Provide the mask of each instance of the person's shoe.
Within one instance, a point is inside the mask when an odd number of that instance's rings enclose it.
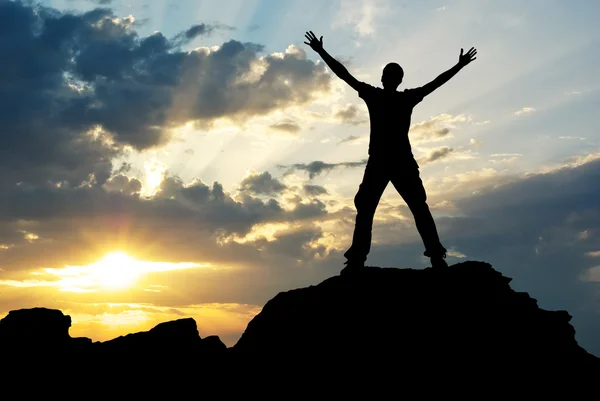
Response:
[[[343,263],[347,266],[339,273],[343,275],[352,274],[363,271],[365,268],[364,262],[353,261],[347,260],[347,261]]]
[[[444,260],[445,256],[445,255],[441,256],[435,256],[430,258],[432,268],[448,268],[448,265],[446,261]]]

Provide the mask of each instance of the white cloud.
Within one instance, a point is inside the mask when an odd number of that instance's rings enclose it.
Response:
[[[472,146],[476,147],[480,147],[482,145],[482,141],[471,138],[469,142]]]
[[[543,167],[538,169],[538,174],[545,174],[555,172],[555,171],[567,168],[575,168],[580,166],[600,159],[600,152],[594,153],[583,156],[579,156],[573,157],[564,162],[548,166]]]
[[[522,109],[515,112],[514,111],[514,115],[518,116],[532,113],[537,110],[536,109],[532,107],[523,107]]]
[[[491,154],[490,157],[518,157],[523,156],[523,154],[517,153],[494,153],[496,154]]]
[[[443,11],[447,10],[447,7],[445,6],[440,7],[436,8],[436,11]]]
[[[583,90],[577,90],[569,91],[565,92],[565,94],[571,96],[576,95],[580,95],[584,93],[590,92],[591,91],[589,88],[582,91]]]
[[[493,158],[493,159],[488,160],[493,164],[506,164],[511,163],[517,160],[518,158],[523,156],[522,154],[518,153],[496,153],[489,156]]]
[[[456,250],[449,250],[447,253],[448,256],[459,258],[463,259],[467,257],[466,255]]]
[[[586,138],[585,137],[577,136],[559,136],[558,139],[569,140],[586,140]]]

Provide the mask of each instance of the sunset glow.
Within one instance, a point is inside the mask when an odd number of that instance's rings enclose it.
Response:
[[[156,262],[141,261],[134,258],[121,251],[115,251],[109,253],[97,262],[84,266],[66,266],[62,268],[46,268],[29,273],[35,279],[19,280],[0,280],[0,285],[6,285],[14,287],[54,287],[63,292],[83,293],[109,291],[121,291],[134,288],[139,278],[154,273],[210,267],[210,264],[204,264],[188,262],[180,263]],[[161,292],[164,286],[152,285],[146,290],[152,292]]]
[[[123,289],[132,286],[140,275],[144,273],[143,264],[139,262],[122,252],[113,252],[106,255],[104,258],[94,265],[92,265],[90,270],[96,277],[99,285],[108,289]]]
[[[61,291],[84,292],[88,291],[117,290],[125,290],[134,287],[138,278],[151,273],[189,269],[209,266],[208,264],[151,262],[139,261],[119,250],[108,254],[97,262],[86,266],[68,266],[62,269],[56,269],[50,268],[44,269],[45,273],[61,278],[56,284]]]

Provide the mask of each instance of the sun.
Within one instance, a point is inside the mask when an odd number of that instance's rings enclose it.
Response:
[[[97,281],[101,286],[110,289],[124,289],[133,286],[138,277],[143,273],[140,267],[140,262],[131,257],[125,253],[120,251],[116,251],[110,253],[93,265],[93,271]]]

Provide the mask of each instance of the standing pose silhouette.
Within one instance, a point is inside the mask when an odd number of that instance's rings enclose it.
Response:
[[[357,211],[352,245],[345,254],[347,267],[341,273],[363,268],[371,246],[373,219],[377,206],[384,191],[390,180],[413,214],[416,226],[425,246],[424,255],[430,258],[432,267],[448,267],[445,260],[447,251],[441,244],[435,224],[427,203],[427,196],[420,176],[419,167],[412,153],[408,132],[410,127],[412,110],[425,97],[445,83],[475,58],[477,51],[472,47],[465,55],[461,49],[457,64],[422,87],[397,91],[405,73],[398,63],[389,63],[384,67],[381,79],[383,89],[359,81],[349,73],[347,69],[324,50],[322,35],[319,40],[313,32],[309,30],[305,36],[309,42],[303,42],[317,52],[336,75],[352,87],[365,102],[369,111],[370,121],[370,130],[369,155],[362,182],[354,199],[354,203]]]

